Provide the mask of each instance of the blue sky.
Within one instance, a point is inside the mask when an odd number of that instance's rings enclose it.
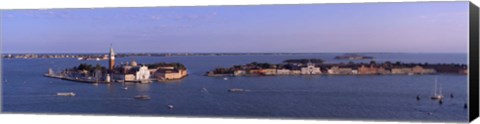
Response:
[[[382,3],[346,4],[285,5],[229,6],[179,7],[135,8],[60,9],[42,10],[2,10],[1,15],[2,44],[4,53],[92,53],[107,52],[111,42],[117,52],[251,52],[307,52],[311,53],[334,52],[396,52],[419,53],[467,53],[468,43],[468,2],[421,2],[417,3]]]

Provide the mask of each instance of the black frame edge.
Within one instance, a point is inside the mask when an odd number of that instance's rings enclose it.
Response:
[[[471,2],[469,4],[469,86],[469,90],[468,88],[469,94],[469,98],[468,102],[469,106],[469,120],[470,122],[476,119],[479,115],[479,82],[480,84],[479,77],[480,77],[479,70],[480,70],[479,63],[480,65],[479,58],[479,52],[480,54],[479,47],[480,47],[479,42],[479,9],[476,5]]]

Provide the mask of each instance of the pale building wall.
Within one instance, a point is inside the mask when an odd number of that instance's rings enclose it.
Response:
[[[279,75],[288,75],[292,72],[290,70],[286,69],[280,69],[276,70],[278,72],[275,72]]]
[[[150,72],[147,66],[144,66],[140,67],[140,68],[138,72],[136,72],[136,80],[146,80],[150,79]]]

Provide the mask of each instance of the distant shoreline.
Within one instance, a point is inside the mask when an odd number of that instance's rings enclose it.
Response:
[[[276,53],[262,53],[257,53],[119,53],[115,56],[118,58],[131,57],[162,57],[185,56],[239,56],[258,55],[265,56],[288,55],[304,55],[327,54],[463,54],[468,55],[468,53],[404,53],[390,52],[392,53],[386,52],[370,52],[372,53],[364,52],[353,53],[345,52],[331,53],[327,52],[323,53],[280,53],[282,52]],[[57,58],[75,58],[81,60],[103,60],[107,54],[103,53],[37,53],[33,54],[29,53],[3,53],[1,58],[8,59],[27,59],[50,58],[54,59]]]

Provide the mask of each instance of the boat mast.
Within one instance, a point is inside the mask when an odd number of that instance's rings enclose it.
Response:
[[[434,90],[434,94],[436,97],[437,93],[437,77],[435,77],[435,81]]]
[[[442,95],[442,85],[440,83],[439,88],[439,95]]]

